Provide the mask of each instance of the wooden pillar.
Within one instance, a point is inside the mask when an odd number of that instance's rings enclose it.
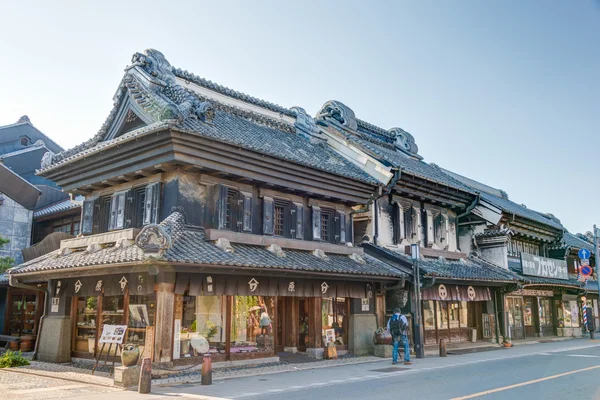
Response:
[[[298,347],[299,320],[299,303],[298,298],[294,297],[285,297],[285,310],[286,312],[284,316],[285,332],[284,347]]]
[[[385,296],[382,294],[376,294],[376,299],[375,297],[376,305],[375,304],[376,309],[377,327],[384,327],[385,329],[387,321],[385,321],[385,306],[386,308],[385,300]]]
[[[154,360],[157,362],[171,362],[173,354],[174,311],[175,303],[175,296],[174,291],[175,287],[174,278],[174,274],[167,276],[161,274],[159,277],[159,282],[157,286],[157,294],[156,292],[157,302],[155,336]]]
[[[233,296],[226,296],[226,326],[225,331],[226,337],[225,348],[226,360],[230,360],[231,350],[231,342],[232,320],[232,312]]]
[[[320,297],[312,297],[308,298],[309,306],[309,336],[308,340],[307,347],[314,348],[322,348],[322,332],[321,299]]]

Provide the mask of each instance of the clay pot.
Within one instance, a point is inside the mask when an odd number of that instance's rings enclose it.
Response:
[[[28,352],[32,351],[34,346],[33,347],[34,342],[31,340],[22,340],[20,343],[20,350],[23,352]]]
[[[13,342],[10,342],[10,350],[13,351],[19,351],[20,347],[20,343],[15,341],[11,341]]]
[[[374,336],[374,342],[375,344],[379,344],[390,345],[392,342],[392,336],[388,331],[381,328],[379,328],[375,331]]]
[[[139,359],[140,353],[139,346],[135,344],[125,344],[122,349],[121,356],[122,365],[128,367],[137,365]]]
[[[503,343],[504,347],[508,348],[511,347],[512,347],[512,343],[505,343],[507,342]]]

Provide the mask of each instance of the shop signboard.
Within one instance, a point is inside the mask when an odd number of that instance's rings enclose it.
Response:
[[[104,325],[103,328],[99,343],[122,344],[127,329],[127,325]]]
[[[509,296],[520,296],[541,297],[552,297],[554,294],[552,290],[548,290],[528,289],[520,289],[515,291],[514,291],[507,294]]]
[[[521,261],[523,273],[525,275],[535,276],[555,279],[568,280],[567,262],[563,260],[552,259],[530,254],[521,253]]]

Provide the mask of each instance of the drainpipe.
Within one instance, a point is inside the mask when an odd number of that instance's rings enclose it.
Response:
[[[46,290],[39,287],[20,283],[18,281],[13,275],[9,273],[9,286],[12,287],[19,288],[36,291],[43,292],[45,293],[43,309],[43,313],[41,317],[36,340],[32,357],[33,360],[37,360],[38,348],[44,320],[46,317],[47,300],[50,295],[50,287],[49,283]]]
[[[471,212],[479,202],[479,195],[477,195],[475,199],[467,208],[464,213],[461,214],[456,216],[455,232],[457,243],[457,247],[459,251],[463,251],[460,248],[459,233],[458,229],[459,223],[459,219],[465,216]]]

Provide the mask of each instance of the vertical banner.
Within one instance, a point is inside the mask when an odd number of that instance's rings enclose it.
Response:
[[[146,332],[144,348],[142,355],[140,358],[140,361],[145,358],[149,358],[153,360],[154,346],[154,327],[152,326],[146,326]]]
[[[174,322],[174,339],[173,344],[174,348],[173,349],[173,359],[180,359],[180,341],[181,323],[181,319],[175,319]]]

